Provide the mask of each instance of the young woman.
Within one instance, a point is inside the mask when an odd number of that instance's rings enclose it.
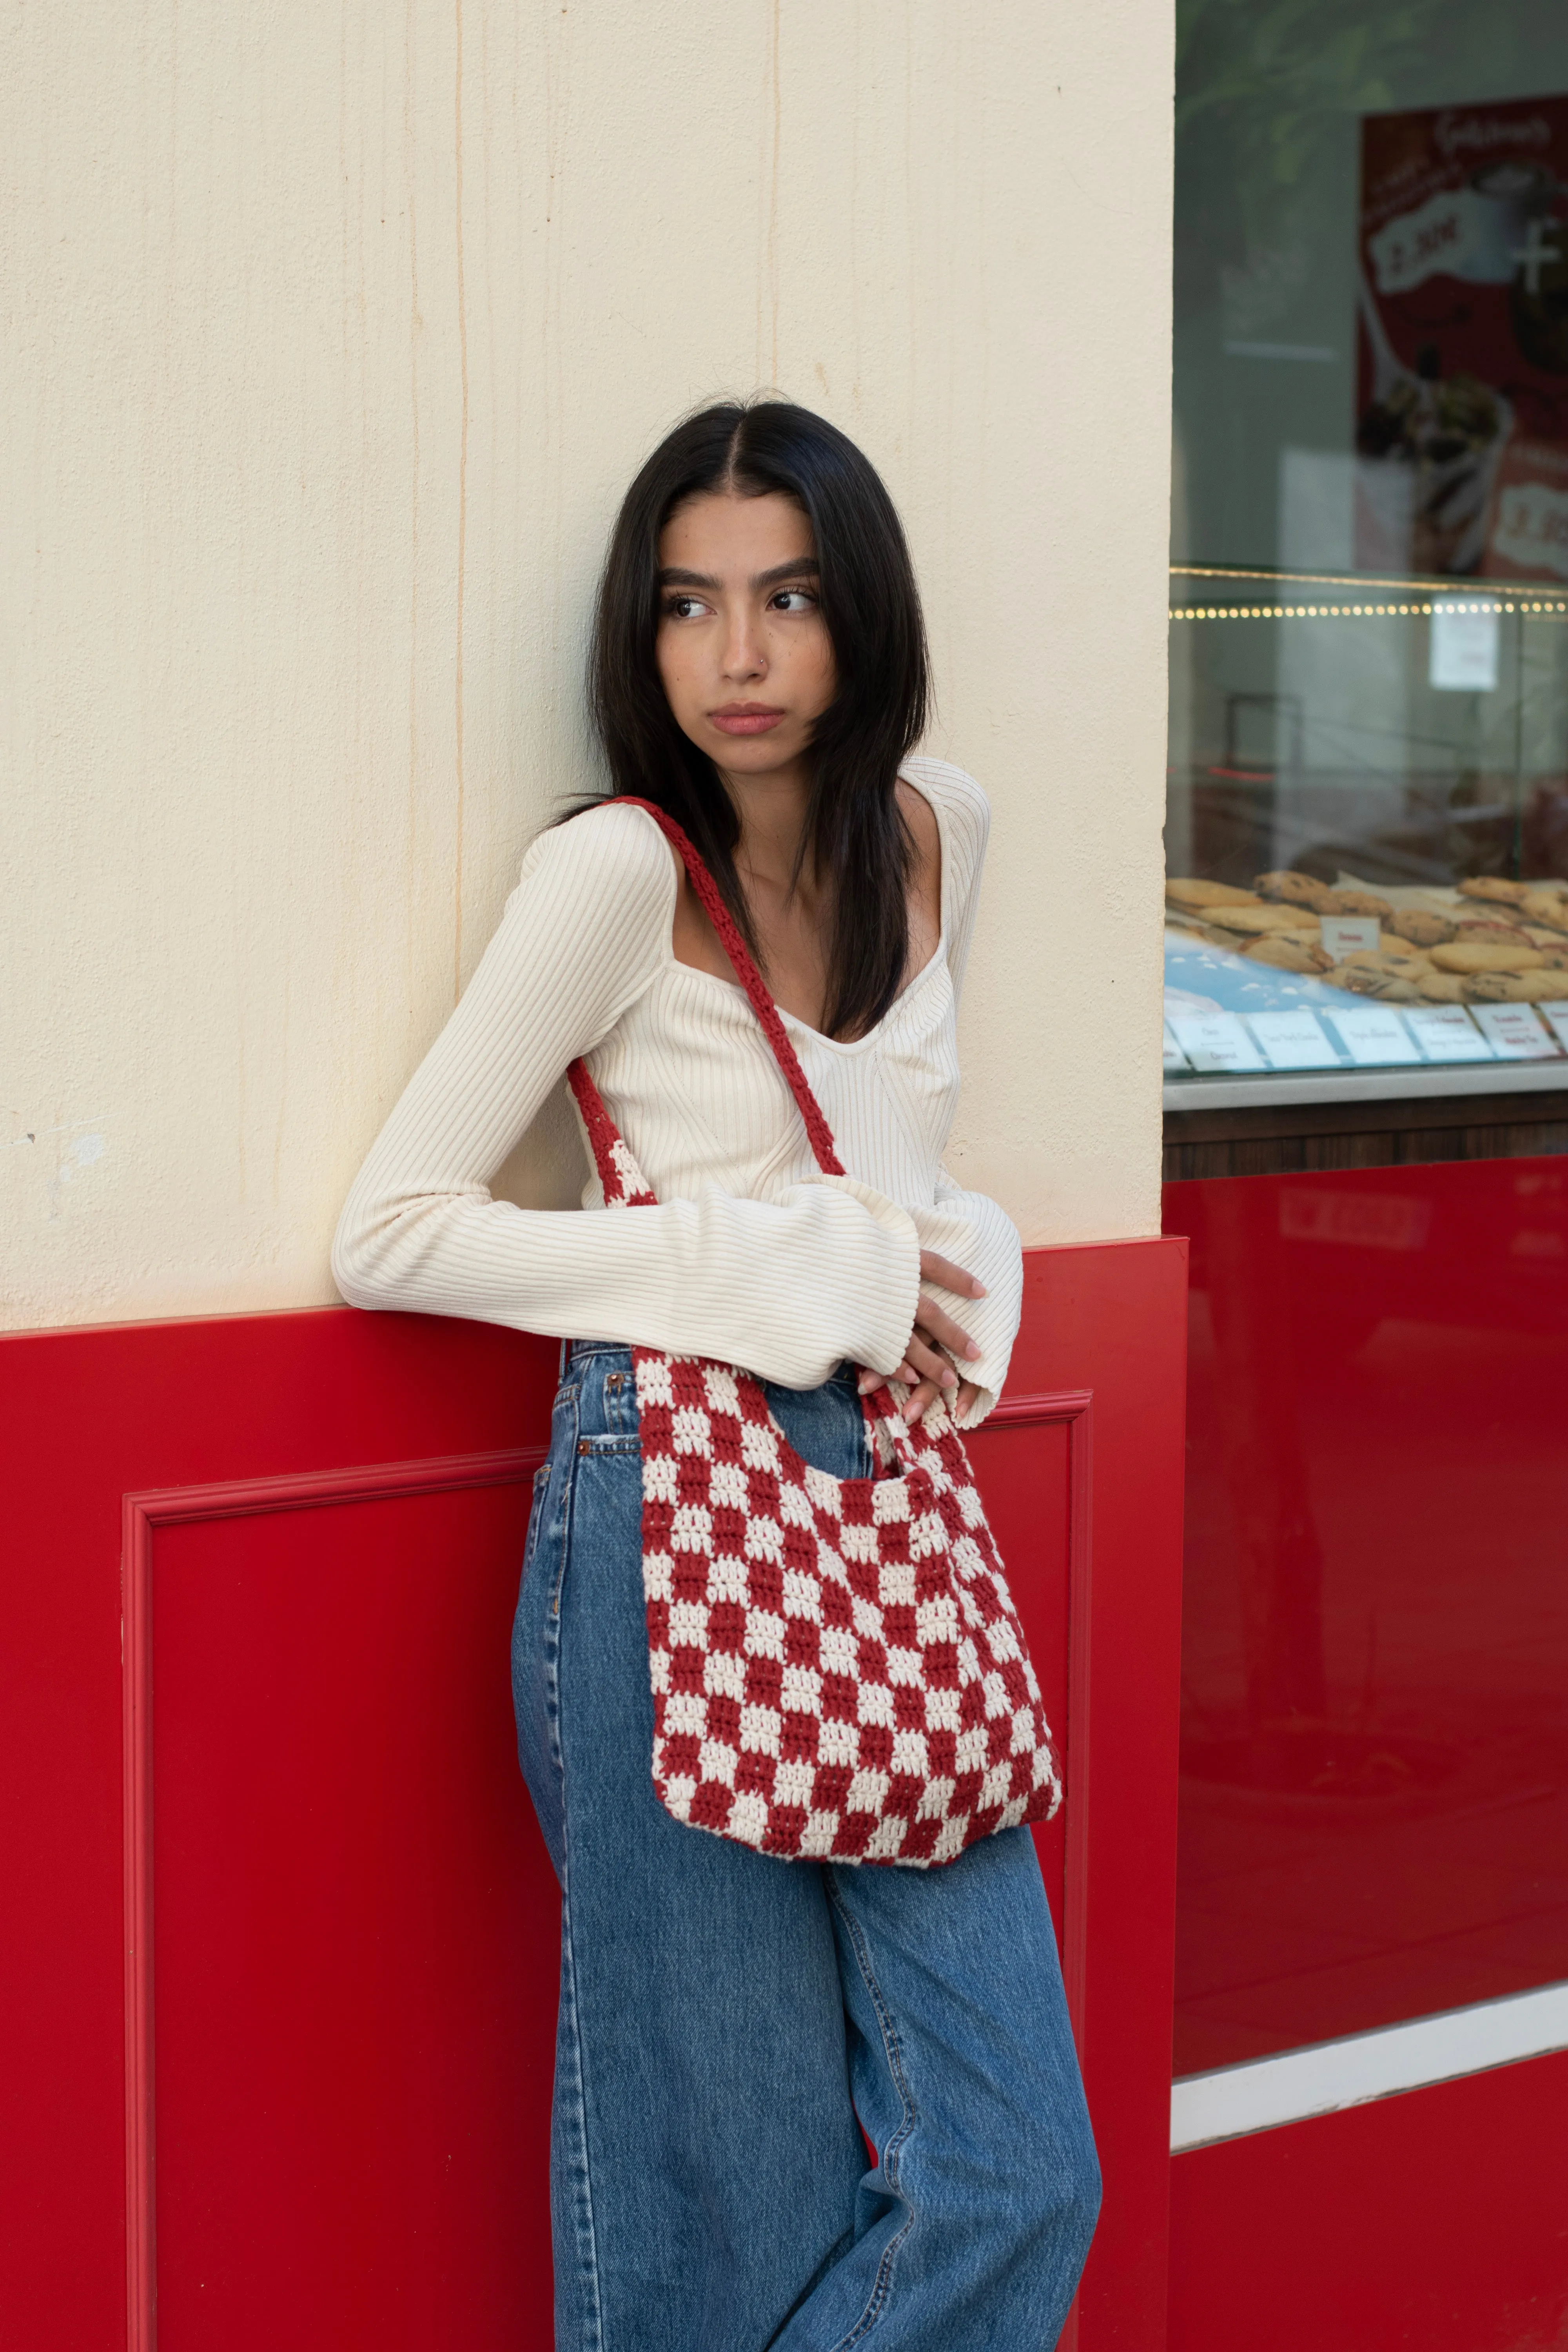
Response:
[[[763,1378],[774,1416],[805,1460],[842,1478],[872,1473],[858,1390],[881,1376],[906,1384],[911,1421],[943,1392],[961,1425],[979,1423],[1001,1390],[1020,1309],[1020,1244],[1005,1214],[940,1166],[958,1092],[954,1022],[988,826],[985,801],[959,770],[911,755],[927,711],[924,629],[902,530],[879,477],[841,433],[795,405],[711,407],[672,432],[633,482],[616,523],[600,595],[591,680],[613,795],[538,837],[478,973],[375,1144],[342,1216],[333,1267],[354,1304],[478,1317],[564,1340],[550,1456],[536,1486],[512,1654],[521,1763],[563,1890],[563,1958],[552,2147],[557,2347],[569,2352],[1038,2352],[1055,2344],[1092,2232],[1100,2188],[1041,1878],[1026,1830],[1003,1832],[931,1871],[780,1861],[674,1821],[654,1793],[634,1344],[739,1363]],[[579,1213],[526,1213],[489,1197],[487,1181],[580,1055],[660,1205],[609,1210],[595,1179]],[[849,1173],[819,1174],[797,1109],[716,932],[656,820],[616,796],[653,801],[694,841],[768,984]]]

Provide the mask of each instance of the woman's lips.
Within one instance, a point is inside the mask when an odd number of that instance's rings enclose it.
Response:
[[[722,731],[732,736],[758,735],[768,731],[781,722],[786,714],[782,709],[754,704],[732,704],[710,712],[710,722]]]

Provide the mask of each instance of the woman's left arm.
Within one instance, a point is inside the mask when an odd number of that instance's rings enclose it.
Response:
[[[964,1191],[942,1170],[938,1173],[933,1207],[910,1211],[922,1251],[934,1251],[979,1280],[987,1296],[978,1300],[922,1283],[932,1298],[978,1345],[982,1353],[957,1365],[960,1380],[979,1391],[956,1417],[963,1427],[974,1427],[993,1409],[1003,1386],[1020,1318],[1022,1290],[1022,1249],[1018,1233],[1002,1209],[985,1195]],[[955,996],[960,995],[976,919],[980,885],[990,830],[990,810],[984,794],[973,777],[946,762],[921,756],[906,761],[902,772],[940,811],[943,855],[942,893],[948,962]]]
[[[987,1294],[980,1300],[922,1283],[922,1296],[929,1295],[979,1346],[981,1354],[956,1366],[962,1379],[979,1391],[960,1419],[962,1427],[974,1428],[994,1406],[1003,1387],[1020,1319],[1022,1295],[1022,1247],[1018,1233],[1004,1211],[985,1195],[963,1190],[943,1171],[939,1174],[934,1207],[910,1211],[922,1250],[933,1250],[978,1278]]]

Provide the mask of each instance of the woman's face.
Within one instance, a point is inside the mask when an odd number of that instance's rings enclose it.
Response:
[[[832,645],[821,614],[812,532],[803,510],[783,494],[712,493],[692,498],[674,511],[661,534],[658,662],[666,694],[679,727],[722,771],[759,776],[799,761],[809,747],[814,724],[833,699],[837,681]]]

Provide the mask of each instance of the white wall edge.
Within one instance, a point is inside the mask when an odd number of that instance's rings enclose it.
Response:
[[[1176,2079],[1172,2093],[1171,2147],[1175,2153],[1568,2048],[1568,1981],[1211,2072]]]

